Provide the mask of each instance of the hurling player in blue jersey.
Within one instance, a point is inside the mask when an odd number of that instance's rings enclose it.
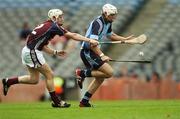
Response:
[[[83,62],[86,67],[86,69],[77,69],[76,72],[76,76],[79,87],[82,88],[84,79],[87,77],[93,77],[95,78],[91,83],[88,88],[87,92],[84,95],[84,96],[80,102],[79,106],[82,107],[91,107],[91,105],[89,102],[89,101],[92,96],[103,82],[105,78],[109,78],[113,75],[113,71],[112,67],[108,64],[108,62],[111,58],[105,55],[101,50],[99,46],[93,47],[87,43],[83,41],[80,55]],[[94,39],[98,41],[100,41],[104,40],[104,37],[106,37],[113,41],[121,41],[125,42],[125,41],[133,38],[133,36],[123,37],[116,34],[112,32],[112,22],[116,19],[117,15],[117,8],[114,6],[110,4],[105,4],[102,8],[102,15],[93,20],[90,24],[86,32],[86,37],[89,38]]]
[[[79,41],[83,41],[88,43],[94,46],[98,45],[98,41],[91,39],[85,37],[79,34],[70,32],[64,29],[62,26],[64,20],[63,16],[63,12],[59,9],[50,9],[48,13],[49,20],[46,21],[34,28],[27,38],[27,42],[25,46],[22,50],[22,56],[21,54],[22,59],[22,63],[26,66],[29,72],[29,75],[20,76],[9,78],[5,78],[2,80],[3,86],[3,91],[4,95],[7,95],[8,90],[12,85],[17,84],[37,84],[39,80],[40,76],[40,72],[45,78],[46,86],[49,92],[50,96],[52,100],[52,106],[55,107],[70,107],[70,104],[66,103],[66,102],[61,100],[55,93],[53,77],[53,72],[50,67],[46,62],[43,56],[43,52],[44,52],[50,55],[64,56],[66,54],[65,51],[59,51],[49,48],[48,45],[49,41],[56,35],[63,36],[63,35],[72,39]]]

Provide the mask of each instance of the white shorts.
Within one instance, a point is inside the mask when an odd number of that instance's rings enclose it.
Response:
[[[34,67],[35,68],[40,67],[44,64],[46,63],[45,58],[44,59],[42,51],[36,50],[31,50],[25,46],[22,50],[21,59],[22,57],[22,62],[25,66],[26,65],[30,67]]]

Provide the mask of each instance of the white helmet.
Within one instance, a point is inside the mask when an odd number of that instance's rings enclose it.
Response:
[[[110,4],[105,4],[102,8],[102,13],[106,13],[109,17],[110,14],[117,14],[118,12],[117,13],[117,8],[114,6]]]
[[[61,15],[63,15],[63,11],[59,9],[51,9],[50,11],[49,9],[48,16],[52,21],[54,16],[55,17],[57,18]]]

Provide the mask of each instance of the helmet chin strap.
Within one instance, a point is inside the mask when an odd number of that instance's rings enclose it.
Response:
[[[63,23],[59,23],[55,20],[52,20],[52,21],[57,23],[60,27],[61,25],[62,27]]]
[[[56,22],[57,19],[54,15],[53,18],[50,19],[54,22]]]
[[[102,14],[105,24],[106,23],[112,23],[112,21],[107,20],[105,13]]]

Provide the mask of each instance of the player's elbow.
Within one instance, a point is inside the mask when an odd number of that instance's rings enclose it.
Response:
[[[75,40],[78,40],[79,38],[77,33],[72,33],[71,38]]]

